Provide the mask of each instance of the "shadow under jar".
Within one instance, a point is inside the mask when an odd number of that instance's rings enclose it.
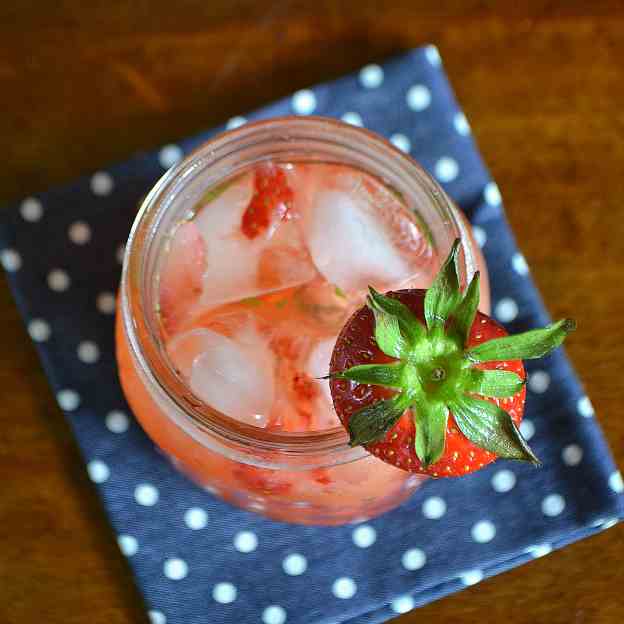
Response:
[[[486,266],[467,222],[438,185],[415,162],[376,134],[329,119],[287,117],[249,124],[213,138],[164,175],[147,196],[137,216],[126,248],[116,328],[119,374],[126,397],[139,423],[174,464],[208,491],[233,504],[282,521],[327,525],[348,523],[376,516],[402,503],[424,480],[386,464],[359,448],[351,448],[332,408],[326,382],[316,379],[327,373],[334,340],[349,316],[363,304],[368,283],[381,290],[428,287],[455,238],[461,238],[460,271],[464,284],[478,268],[482,274],[481,310],[489,313],[489,291]]]

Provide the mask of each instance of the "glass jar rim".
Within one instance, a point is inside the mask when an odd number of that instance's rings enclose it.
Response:
[[[269,141],[277,141],[287,147],[297,141],[339,146],[367,158],[370,162],[399,175],[403,181],[425,193],[451,232],[450,241],[458,236],[462,239],[463,258],[462,270],[467,277],[476,269],[476,260],[468,243],[469,237],[455,207],[437,182],[413,159],[376,133],[331,118],[286,116],[251,122],[217,135],[192,151],[187,157],[164,174],[144,199],[135,220],[127,243],[123,266],[120,296],[121,312],[131,354],[143,381],[176,418],[176,422],[200,441],[204,433],[245,450],[252,447],[254,453],[278,453],[290,456],[331,453],[337,456],[332,463],[343,463],[368,455],[362,447],[349,448],[347,435],[342,427],[316,432],[287,432],[271,431],[243,423],[217,411],[193,396],[190,390],[174,372],[159,344],[157,327],[153,322],[156,309],[147,296],[150,286],[146,282],[146,265],[150,254],[154,254],[154,238],[166,212],[179,192],[208,169],[246,149],[256,148]],[[270,152],[264,159],[272,159]]]

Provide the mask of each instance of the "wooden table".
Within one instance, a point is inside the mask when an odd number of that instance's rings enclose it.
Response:
[[[621,403],[624,337],[623,243],[624,239],[624,11],[621,2],[532,1],[511,12],[511,3],[473,0],[338,1],[252,0],[162,2],[5,1],[0,8],[0,90],[2,94],[0,200],[15,199],[120,159],[141,148],[152,148],[210,126],[310,84],[336,77],[366,64],[426,42],[438,43],[449,75],[487,161],[502,190],[510,221],[552,315],[578,318],[580,329],[569,341],[568,352],[582,376],[617,459],[624,462],[624,421]],[[0,277],[0,325],[2,329],[0,427],[0,622],[27,624],[32,622],[114,624],[146,621],[142,603],[59,409],[56,405],[4,281]],[[402,617],[400,622],[475,622],[481,620],[521,623],[619,623],[624,615],[624,527],[620,526]]]

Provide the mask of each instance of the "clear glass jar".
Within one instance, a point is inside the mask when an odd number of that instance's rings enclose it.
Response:
[[[485,264],[465,219],[442,190],[414,161],[374,133],[329,119],[288,117],[249,124],[218,136],[194,151],[184,161],[166,173],[146,197],[134,224],[126,249],[117,320],[117,354],[121,383],[132,410],[147,433],[179,469],[188,474],[205,489],[231,503],[279,520],[307,524],[342,524],[376,516],[402,503],[424,479],[390,466],[369,455],[363,448],[349,448],[343,428],[307,433],[276,432],[248,425],[221,414],[196,398],[174,370],[161,343],[158,320],[157,262],[175,223],[183,218],[207,189],[262,162],[318,162],[351,165],[373,175],[398,192],[429,232],[436,256],[444,259],[455,237],[462,238],[461,273],[465,283],[478,268],[482,273],[482,310],[489,312],[489,291]]]

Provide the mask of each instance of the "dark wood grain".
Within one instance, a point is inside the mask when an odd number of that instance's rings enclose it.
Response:
[[[14,199],[126,157],[135,150],[154,147],[192,133],[317,81],[326,80],[427,41],[437,43],[482,151],[505,197],[509,218],[549,308],[556,317],[575,315],[581,325],[567,349],[584,381],[617,459],[624,461],[624,424],[620,401],[624,338],[623,242],[624,238],[624,13],[621,2],[535,1],[519,3],[451,0],[379,2],[359,0],[305,2],[290,0],[103,2],[25,0],[0,6],[0,134],[4,159],[0,172],[0,201]],[[3,278],[0,284],[0,389],[0,475],[0,622],[125,624],[146,621],[141,600],[85,472],[71,436],[47,385]],[[511,624],[619,623],[624,613],[624,527],[618,527],[402,617],[400,622],[467,622],[503,620]]]

